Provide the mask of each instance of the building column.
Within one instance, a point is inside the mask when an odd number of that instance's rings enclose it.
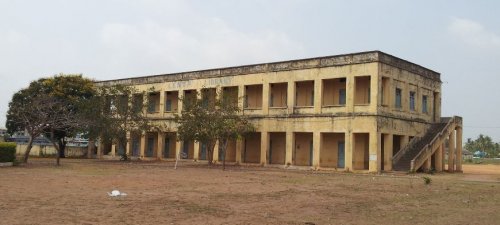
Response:
[[[443,170],[443,145],[439,145],[438,149],[436,150],[434,154],[435,156],[435,170],[438,172],[442,172]]]
[[[159,114],[162,118],[164,116],[165,110],[165,91],[161,90],[160,89],[159,105]]]
[[[287,84],[287,110],[288,114],[292,114],[294,109],[295,97],[295,82],[293,81],[289,81]]]
[[[405,136],[401,136],[400,143],[400,151],[408,145],[409,141],[409,136],[407,135],[403,135]]]
[[[261,143],[260,164],[263,165],[267,165],[268,163],[269,145],[269,133],[264,131],[261,131]]]
[[[320,160],[321,142],[321,133],[318,131],[313,133],[313,152],[312,167],[316,169],[318,169],[320,166]]]
[[[142,132],[141,134],[140,143],[140,155],[139,153],[140,158],[144,158],[145,157],[146,143],[146,138],[147,134],[146,132]]]
[[[238,88],[238,108],[242,110],[241,111],[240,114],[244,114],[245,98],[245,86],[243,85],[239,85]]]
[[[176,140],[175,150],[176,154],[175,152],[176,161],[178,159],[180,159],[181,150],[182,144],[182,142],[178,140]]]
[[[199,157],[200,149],[201,145],[200,142],[196,141],[192,141],[194,142],[193,156],[193,160],[197,161],[198,159],[199,161]],[[208,158],[207,159],[208,161]]]
[[[462,154],[462,127],[457,127],[456,130],[456,171],[458,172],[462,172],[462,163],[463,159]]]
[[[242,155],[244,142],[242,138],[240,138],[236,140],[236,146],[235,157],[235,161],[237,164],[241,164],[242,160]]]
[[[353,76],[351,76],[346,78],[346,106],[347,112],[353,112],[354,108],[354,102],[355,84],[355,77]],[[352,166],[352,159],[350,163]],[[349,169],[352,169],[352,167],[349,167]],[[347,145],[347,140],[346,143]]]
[[[446,154],[445,147],[445,142],[444,140],[440,146],[442,157],[441,163],[442,167],[442,171],[446,170],[445,169],[446,160],[445,159]]]
[[[393,134],[384,134],[384,171],[392,171],[392,167],[393,149]]]
[[[353,171],[353,160],[354,144],[354,136],[351,131],[347,131],[345,134],[345,171]]]
[[[448,159],[448,172],[454,172],[455,170],[455,133],[453,130],[449,136],[449,142]]]
[[[158,132],[157,143],[157,159],[161,159],[165,156],[163,156],[163,151],[165,148],[165,141],[166,133],[160,131]]]
[[[132,143],[131,140],[131,133],[132,132],[128,131],[126,133],[126,147],[125,152],[127,156],[131,156]]]
[[[430,171],[431,167],[431,158],[433,157],[429,156],[429,158],[424,162],[423,167],[425,172],[426,172]]]
[[[116,141],[117,141],[116,139],[112,141],[111,152],[111,156],[114,157],[116,156],[116,150],[117,146]]]
[[[381,133],[379,132],[370,132],[369,135],[369,171],[372,172],[380,172],[380,163],[382,160],[380,156],[381,148],[381,142],[380,144],[381,137]]]
[[[270,84],[266,82],[263,82],[262,87],[262,114],[264,115],[268,115],[269,111],[269,107],[270,89]]]
[[[285,160],[285,164],[286,166],[293,165],[293,157],[294,139],[294,133],[290,131],[287,131],[286,134],[286,145]]]
[[[213,163],[215,163],[222,160],[219,159],[219,142],[217,141],[214,146],[213,155]]]
[[[322,103],[321,105],[322,93],[322,80],[320,79],[315,79],[314,82],[314,97],[313,101],[314,111],[316,113],[321,113],[321,109]]]
[[[184,91],[183,89],[179,89],[178,92],[178,112],[176,113],[180,113],[178,114],[182,113],[183,107],[183,101],[180,99],[183,99],[184,95]]]

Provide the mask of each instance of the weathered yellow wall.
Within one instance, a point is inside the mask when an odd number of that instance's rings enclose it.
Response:
[[[314,104],[313,95],[314,97],[314,81],[305,81],[303,82],[296,82],[296,91],[295,95],[296,97],[295,102],[296,100],[296,106],[313,106]]]
[[[311,157],[310,156],[312,151],[311,146],[313,135],[312,133],[295,133],[295,165],[304,166],[309,166]]]
[[[322,96],[323,100],[322,105],[325,106],[333,106],[338,105],[340,104],[339,99],[339,90],[342,89],[346,89],[347,91],[346,82],[341,82],[341,78],[336,78],[338,79],[327,79],[323,80],[323,94]]]
[[[368,165],[369,157],[369,134],[363,133],[355,133],[354,136],[354,146],[353,164],[353,168],[356,170],[361,170],[368,169],[369,163]]]

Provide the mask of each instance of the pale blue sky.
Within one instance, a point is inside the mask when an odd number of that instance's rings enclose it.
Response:
[[[362,1],[304,0],[274,1],[270,0],[242,1],[229,0],[168,1],[151,0],[133,1],[103,0],[68,1],[60,0],[0,0],[0,128],[5,126],[5,114],[12,94],[33,80],[59,73],[82,73],[88,77],[101,80],[229,66],[374,50],[380,50],[427,67],[441,73],[443,82],[443,116],[460,115],[464,117],[464,138],[475,137],[480,133],[491,135],[496,142],[500,141],[500,120],[496,116],[500,114],[500,77],[500,1]]]

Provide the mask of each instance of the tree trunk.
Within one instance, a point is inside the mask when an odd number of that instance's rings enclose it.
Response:
[[[65,142],[64,138],[58,140],[59,149],[59,153],[58,153],[60,158],[65,158],[65,154],[66,140]]]
[[[33,143],[34,139],[32,134],[31,136],[30,134],[28,144],[26,148],[23,160],[24,163],[27,163],[28,161],[29,154],[32,148]]]
[[[88,159],[92,158],[93,153],[94,143],[93,139],[89,139],[87,149],[87,158],[90,158]]]
[[[54,135],[53,130],[50,134],[50,140],[57,152],[56,157],[56,166],[60,166],[60,150],[59,146],[55,143],[54,139]]]
[[[228,140],[226,139],[223,140],[222,148],[222,152],[224,157],[223,158],[223,166],[222,170],[225,170],[225,166],[226,158],[227,157],[226,152]]]
[[[213,151],[214,153],[215,142],[211,141],[207,143],[207,154],[208,166],[210,167],[212,165],[213,161]]]

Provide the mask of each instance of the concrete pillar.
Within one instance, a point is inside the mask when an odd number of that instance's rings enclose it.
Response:
[[[349,76],[351,77],[347,77],[346,82],[346,106],[347,112],[353,112],[354,108],[354,102],[355,84],[355,77],[353,76]],[[351,167],[350,169],[352,169]]]
[[[146,143],[146,136],[147,136],[146,132],[142,132],[141,134],[140,143],[140,158],[144,158],[145,157]]]
[[[293,157],[294,139],[294,133],[290,131],[287,131],[286,134],[286,144],[285,161],[285,165],[293,165]]]
[[[353,161],[354,143],[354,136],[351,131],[349,131],[345,133],[345,171],[353,171]]]
[[[403,135],[405,136],[401,136],[400,145],[400,150],[401,150],[406,147],[406,146],[409,142],[409,136],[407,135]]]
[[[213,155],[213,163],[215,163],[219,161],[221,161],[221,159],[219,159],[219,143],[218,140],[214,146]]]
[[[322,86],[322,80],[320,79],[315,79],[314,82],[314,103],[313,101],[314,107],[314,112],[317,113],[321,113],[321,108]]]
[[[178,92],[178,113],[180,114],[182,112],[183,108],[183,103],[182,99],[184,98],[184,91],[183,89],[179,89]]]
[[[455,133],[453,130],[449,136],[449,143],[448,160],[448,172],[454,172],[455,170]]]
[[[242,155],[244,144],[244,142],[242,138],[238,139],[237,138],[236,142],[235,161],[237,164],[241,164],[242,160]]]
[[[462,172],[462,160],[463,162],[462,153],[462,127],[457,127],[456,130],[456,171],[461,172]]]
[[[381,162],[382,160],[380,156],[381,148],[381,142],[380,144],[381,137],[381,133],[379,132],[370,132],[369,135],[369,171],[372,172],[380,172],[380,168]]]
[[[445,151],[445,141],[443,140],[442,144],[440,146],[442,157],[441,163],[442,165],[442,171],[446,170],[445,169],[446,160],[445,159],[446,152]]]
[[[116,156],[116,150],[117,146],[116,141],[118,140],[113,140],[113,142],[111,148],[111,156],[114,157]]]
[[[165,91],[161,90],[160,91],[159,108],[159,114],[162,118],[164,116],[165,110]]]
[[[127,140],[126,146],[126,150],[125,148],[126,154],[127,156],[131,156],[132,143],[131,138],[131,133],[132,132],[128,131],[126,133],[126,142]]]
[[[320,167],[320,160],[321,142],[321,133],[318,131],[317,131],[313,133],[313,152],[312,167],[316,169]]]
[[[392,166],[393,148],[393,134],[384,134],[384,171],[392,171]]]
[[[269,110],[269,106],[270,90],[269,83],[265,82],[263,83],[262,94],[262,111],[263,115],[268,115]]]
[[[244,109],[245,93],[245,86],[243,85],[239,85],[238,88],[238,108],[241,109],[241,114],[244,114],[244,110],[242,109]]]
[[[182,143],[182,142],[178,140],[176,141],[175,150],[176,154],[175,155],[176,159],[180,159],[180,158]]]
[[[199,160],[200,146],[201,146],[199,142],[195,141],[194,143],[193,158],[195,161]],[[208,158],[207,159],[208,161]]]
[[[424,171],[430,171],[431,167],[431,157],[430,157],[424,162],[423,167]]]
[[[157,159],[162,159],[163,157],[163,151],[165,148],[165,141],[166,133],[160,131],[159,133],[158,131],[157,144],[157,151],[156,153]]]
[[[443,170],[443,145],[439,145],[438,149],[436,150],[434,154],[435,156],[435,170],[438,172],[442,172]]]
[[[295,82],[293,81],[289,81],[287,87],[287,108],[288,114],[293,114],[293,112],[295,104]]]
[[[261,131],[261,147],[260,160],[260,164],[263,165],[267,165],[268,163],[269,145],[269,133],[264,131]]]

